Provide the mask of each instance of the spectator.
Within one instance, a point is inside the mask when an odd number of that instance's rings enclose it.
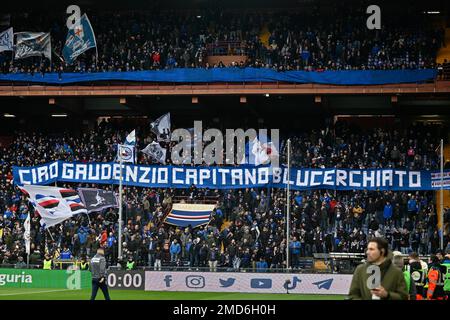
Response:
[[[15,268],[18,269],[22,269],[27,267],[26,262],[25,264],[24,260],[22,256],[19,256],[18,259],[17,263],[15,264]]]
[[[177,239],[175,239],[172,242],[171,246],[170,244],[170,250],[171,262],[176,262],[181,251],[181,247],[179,243],[178,244]]]

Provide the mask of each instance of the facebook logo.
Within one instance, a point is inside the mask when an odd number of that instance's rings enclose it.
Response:
[[[164,280],[166,287],[170,287],[170,283],[172,282],[172,276],[170,275],[166,275],[164,279]]]
[[[260,289],[268,289],[272,288],[272,279],[256,278],[255,279],[251,279],[251,284],[250,282],[251,288]]]

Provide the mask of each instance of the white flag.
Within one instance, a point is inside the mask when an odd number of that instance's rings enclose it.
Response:
[[[30,225],[30,213],[29,213],[24,223],[24,227],[25,229],[24,234],[25,246],[27,255],[31,254],[30,253],[31,234],[30,233],[31,226]]]
[[[242,164],[251,164],[256,166],[268,164],[275,158],[279,156],[278,150],[273,142],[267,142],[267,137],[261,137],[259,140],[256,136],[253,141],[248,143],[246,146],[246,153],[240,162]]]
[[[34,56],[44,56],[51,60],[51,42],[50,33],[38,32],[21,32],[15,33],[16,37],[15,59],[19,59]]]
[[[14,36],[13,33],[13,29],[12,27],[0,33],[0,52],[5,51],[13,51],[13,40]]]
[[[256,138],[255,138],[252,144],[252,150],[251,150],[253,157],[254,161],[254,165],[259,166],[260,164],[264,164],[268,163],[269,159],[269,157],[264,150],[263,146],[260,141]]]
[[[40,223],[46,228],[56,225],[66,220],[79,213],[88,213],[78,194],[75,190],[56,187],[41,186],[33,185],[25,185],[20,188],[28,197],[33,206],[38,212],[41,217]]]
[[[157,140],[159,141],[163,141],[167,142],[170,141],[171,129],[171,124],[170,113],[167,113],[156,120],[150,124],[151,129],[157,136]]]
[[[126,138],[125,142],[124,143],[125,145],[129,145],[134,146],[136,143],[135,130],[133,130]]]
[[[127,163],[134,163],[135,161],[135,147],[130,145],[120,144],[119,143],[117,150],[117,161],[120,162],[120,160]]]
[[[153,142],[148,145],[142,150],[140,151],[147,155],[151,158],[158,162],[162,164],[165,164],[167,150],[166,148],[162,148],[158,142]]]

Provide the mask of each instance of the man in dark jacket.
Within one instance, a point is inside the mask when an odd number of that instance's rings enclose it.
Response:
[[[104,256],[104,248],[99,248],[96,255],[92,258],[90,264],[90,268],[92,275],[92,289],[91,300],[95,300],[99,287],[104,294],[105,300],[110,300],[107,284],[106,275],[107,277],[106,270],[106,260]]]
[[[209,270],[212,272],[216,272],[217,270],[217,265],[219,256],[219,252],[217,248],[215,243],[213,243],[211,248],[209,249],[208,254],[208,258]]]
[[[349,298],[353,300],[370,300],[375,299],[398,300],[405,300],[409,297],[406,287],[406,283],[402,271],[394,266],[391,259],[388,256],[388,244],[386,240],[382,238],[372,238],[368,243],[366,254],[367,254],[367,262],[358,266],[354,273],[349,292]],[[368,285],[374,280],[380,284],[375,289],[369,289]],[[375,269],[374,266],[378,266],[379,272],[372,273],[370,270]],[[378,275],[381,279],[375,279]]]

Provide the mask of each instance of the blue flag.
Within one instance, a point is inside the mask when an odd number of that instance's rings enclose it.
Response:
[[[95,37],[93,29],[88,18],[86,14],[84,14],[80,19],[79,23],[69,30],[67,36],[66,41],[62,53],[65,60],[68,64],[72,64],[77,57],[84,52],[88,50],[97,46]]]

